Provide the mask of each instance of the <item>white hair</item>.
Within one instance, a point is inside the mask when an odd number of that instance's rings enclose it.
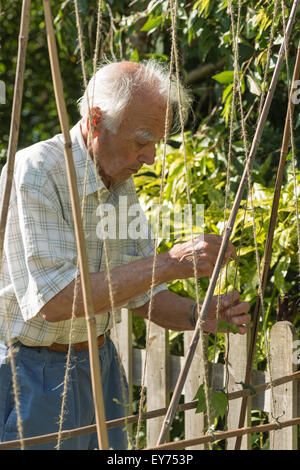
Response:
[[[116,133],[122,121],[124,112],[134,92],[140,89],[147,87],[156,92],[167,102],[170,78],[168,66],[153,60],[150,60],[133,69],[119,66],[124,62],[113,62],[102,66],[90,80],[84,94],[78,101],[79,110],[82,117],[87,117],[91,108],[96,106],[100,108],[102,112],[106,128],[112,132]],[[170,104],[173,110],[172,131],[174,132],[180,130],[180,123],[177,82],[176,77],[172,75],[170,93]],[[186,121],[189,113],[191,102],[191,98],[187,89],[180,83],[180,88],[181,104],[184,121]]]

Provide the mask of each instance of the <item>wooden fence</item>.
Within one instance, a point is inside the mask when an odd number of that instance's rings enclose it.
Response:
[[[147,407],[147,412],[168,406],[170,393],[173,391],[185,357],[170,355],[168,351],[168,331],[152,323],[150,331],[150,346],[148,352],[145,380]],[[294,328],[291,323],[284,321],[274,324],[270,336],[271,370],[273,380],[292,373],[297,369],[297,347],[300,348],[296,340]],[[145,350],[132,348],[132,316],[126,309],[122,309],[122,322],[116,326],[117,331],[112,330],[112,338],[115,344],[119,343],[120,353],[130,386],[130,406],[132,406],[132,391],[133,385],[141,385],[145,354]],[[232,391],[241,390],[240,382],[244,380],[247,357],[247,336],[230,335],[227,372],[229,372],[227,390]],[[273,388],[273,402],[275,406],[275,417],[284,420],[297,417],[297,410],[300,409],[297,388],[298,381],[294,381]],[[199,386],[203,381],[203,368],[202,357],[199,344],[183,391],[184,397],[184,402],[192,401]],[[297,426],[276,430],[270,433],[270,450],[297,450],[298,431]],[[248,420],[244,426],[251,426],[250,408],[271,414],[271,389],[248,398]],[[203,433],[203,415],[195,413],[194,409],[185,412],[185,439],[194,438]],[[155,447],[163,420],[163,416],[147,420],[147,447]],[[238,425],[241,399],[229,401],[229,408],[226,427],[230,430],[236,429]],[[214,373],[214,390],[222,389],[225,385],[226,377],[225,365],[216,364],[209,369]],[[254,370],[252,374],[252,385],[257,385],[269,382],[270,378],[268,373]],[[243,437],[241,449],[251,449],[251,434]],[[184,332],[184,346],[186,351],[192,338],[192,332]],[[227,440],[227,449],[234,449],[235,438]],[[201,445],[192,447],[193,451],[203,449]]]

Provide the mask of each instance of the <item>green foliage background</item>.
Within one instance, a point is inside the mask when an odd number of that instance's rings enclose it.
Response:
[[[203,204],[205,209],[205,232],[221,234],[223,227],[230,112],[232,103],[233,69],[232,35],[227,0],[195,0],[191,1],[179,1],[177,33],[180,57],[181,74],[193,96],[193,109],[186,127],[188,170],[193,205]],[[150,58],[167,62],[170,54],[170,17],[167,0],[133,1],[109,0],[103,2],[103,26],[101,56],[103,60],[110,59],[139,61]],[[19,148],[25,147],[60,132],[55,103],[47,50],[42,0],[32,0],[31,25],[28,47]],[[242,75],[243,106],[246,114],[251,110],[246,123],[247,136],[250,143],[255,132],[274,7],[274,0],[242,0],[241,23],[239,34],[239,63]],[[299,303],[299,292],[295,204],[291,162],[289,154],[280,204],[279,217],[276,229],[270,274],[265,295],[266,329],[276,321],[276,304],[278,295],[289,293],[291,300]],[[285,66],[282,72],[252,173],[254,208],[259,255],[262,260],[268,229],[277,167],[279,159],[288,95],[288,78]],[[52,2],[53,14],[66,100],[71,124],[75,124],[79,118],[76,102],[83,93],[83,83],[73,0]],[[0,150],[1,164],[5,162],[8,139],[17,54],[21,1],[0,2],[0,79],[6,83],[7,103],[0,106]],[[240,258],[235,282],[236,265],[231,265],[222,278],[222,291],[236,287],[253,307],[257,297],[258,279],[253,238],[253,215],[248,207],[243,229],[247,193],[244,199],[233,230],[232,241],[238,249],[242,235]],[[186,189],[187,181],[180,136],[170,136],[167,148],[166,171],[163,196],[166,205],[187,203]],[[153,204],[158,203],[163,146],[159,144],[155,164],[142,170],[135,180],[140,199],[149,212]],[[88,75],[91,76],[97,16],[97,0],[78,0],[83,25]],[[239,117],[236,113],[229,199],[229,209],[234,198],[245,162]],[[267,77],[267,88],[270,82],[282,40],[282,13],[280,7],[276,19],[276,30]],[[195,296],[194,280],[171,282],[169,288],[183,296]],[[298,13],[290,44],[289,66],[292,73],[299,38],[300,12]],[[256,357],[255,367],[263,369],[265,365],[264,341],[260,333]],[[182,334],[170,333],[171,352],[182,355]],[[144,340],[144,325],[136,318],[134,328],[136,345],[142,348]],[[296,155],[299,164],[300,117],[296,107],[295,123]],[[161,241],[159,251],[167,249],[180,240],[173,235],[170,239]],[[224,336],[218,335],[218,361],[224,357]],[[208,279],[200,279],[199,284],[202,297],[208,285]],[[286,20],[293,1],[286,1]],[[299,328],[299,310],[293,323]],[[254,448],[264,445],[260,440],[254,441]],[[213,345],[209,349],[209,357],[213,360]],[[299,194],[300,179],[298,170],[297,181]]]

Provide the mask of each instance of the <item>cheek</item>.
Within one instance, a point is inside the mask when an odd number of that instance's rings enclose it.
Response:
[[[120,168],[132,168],[132,166],[136,167],[136,163],[138,158],[138,153],[136,150],[127,147],[122,149],[118,155],[116,155],[116,159]]]

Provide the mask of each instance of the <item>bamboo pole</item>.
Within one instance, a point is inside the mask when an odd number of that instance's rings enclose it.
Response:
[[[21,112],[25,69],[27,47],[30,18],[30,12],[31,0],[23,0],[19,39],[17,63],[13,102],[10,129],[7,159],[7,172],[4,185],[3,196],[0,212],[0,266],[1,268],[3,252],[5,232],[13,178],[15,160],[15,156],[17,149],[19,134]]]
[[[231,401],[246,396],[250,396],[255,390],[256,394],[264,392],[270,388],[270,383],[264,383],[250,389],[245,389],[232,392],[228,394],[228,400]],[[65,430],[61,432],[61,439],[63,440],[82,435],[92,433],[96,431],[96,424],[70,430]],[[27,447],[39,444],[44,444],[56,441],[58,434],[57,432],[50,434],[23,439],[23,444]],[[139,414],[135,414],[127,417],[128,418],[119,418],[114,420],[106,421],[107,430],[110,429],[131,424],[137,422],[139,418]],[[273,381],[273,387],[275,387],[300,379],[300,370],[291,374],[279,378]],[[162,416],[166,413],[167,408],[162,408],[143,413],[142,412],[141,419],[146,420],[156,418]],[[21,440],[14,440],[0,443],[0,450],[7,450],[17,448],[21,445]],[[198,400],[193,400],[193,401],[178,405],[178,412],[191,410],[196,408],[198,404]]]
[[[187,447],[191,447],[196,445],[210,443],[217,441],[223,440],[238,436],[243,436],[247,434],[250,434],[266,432],[275,431],[279,429],[297,425],[300,424],[300,418],[298,417],[289,420],[281,421],[280,426],[276,423],[272,423],[263,425],[260,425],[221,432],[217,432],[213,435],[209,434],[200,436],[196,438],[186,440],[182,440],[174,442],[162,444],[152,448],[147,448],[144,450],[170,450],[183,449]]]
[[[293,102],[293,96],[295,89],[294,83],[300,78],[300,42],[299,42],[293,77],[293,81],[288,105],[281,151],[280,159],[275,186],[272,208],[266,245],[264,255],[261,279],[262,293],[263,298],[268,276],[271,259],[273,242],[278,213],[279,203],[285,167],[291,136],[291,129],[295,106]],[[261,298],[259,295],[256,301],[253,318],[253,324],[252,329],[244,383],[250,384],[256,344],[259,326],[259,320],[261,313]],[[247,397],[244,397],[241,404],[239,423],[239,428],[244,425],[247,407]],[[235,444],[235,450],[239,450],[241,445],[241,437],[238,437]]]
[[[200,324],[206,320],[209,307],[211,302],[228,245],[230,237],[243,195],[246,186],[248,175],[251,170],[263,132],[265,123],[269,113],[270,108],[276,88],[285,53],[284,41],[279,52],[277,63],[274,72],[272,80],[258,124],[250,151],[232,209],[224,234],[216,263],[209,286],[205,296],[190,347],[188,351],[184,365],[182,369],[173,394],[161,431],[157,444],[159,445],[165,442],[169,428],[173,420],[193,357],[200,337]],[[286,41],[289,41],[299,2],[299,0],[294,1],[286,31]]]
[[[49,0],[43,0],[44,10],[46,25],[48,46],[53,80],[58,113],[65,142],[64,149],[72,207],[77,244],[83,295],[88,337],[92,386],[94,399],[96,423],[99,447],[102,450],[108,449],[108,439],[105,421],[105,412],[103,400],[103,395],[101,379],[100,364],[98,353],[96,325],[96,321],[94,313],[87,255],[82,222],[76,176],[69,130],[69,126],[66,106],[63,93],[63,87],[59,65],[55,36],[52,21],[52,17]]]

